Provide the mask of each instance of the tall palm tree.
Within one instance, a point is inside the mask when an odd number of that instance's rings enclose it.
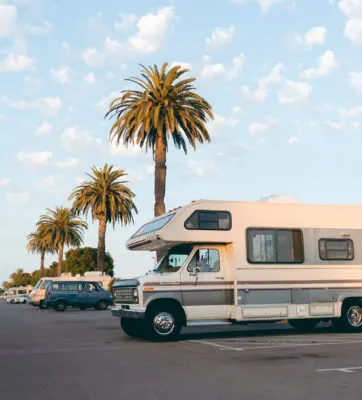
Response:
[[[27,237],[28,240],[27,247],[28,252],[40,254],[41,258],[40,263],[40,276],[43,277],[44,275],[44,271],[45,253],[54,253],[55,249],[50,242],[47,237],[43,237],[38,230],[36,232],[30,233]]]
[[[40,216],[40,218],[37,224],[37,229],[40,235],[51,244],[52,247],[55,248],[58,254],[58,275],[60,275],[62,270],[62,266],[64,247],[79,247],[83,242],[84,230],[88,228],[87,223],[76,217],[69,208],[63,207],[56,207],[56,210],[47,209],[47,213]]]
[[[104,272],[105,252],[105,240],[107,223],[112,223],[114,228],[116,222],[120,222],[123,226],[133,222],[133,212],[138,213],[137,209],[133,200],[135,195],[126,185],[127,182],[120,179],[127,175],[123,170],[113,169],[112,165],[105,164],[103,168],[91,168],[92,174],[86,174],[91,180],[83,183],[75,188],[69,197],[69,200],[73,200],[72,210],[76,216],[82,214],[87,217],[89,212],[91,212],[92,220],[98,220],[98,238],[97,267],[98,271]]]
[[[179,80],[188,70],[180,66],[176,66],[167,71],[168,64],[164,63],[160,71],[156,65],[147,67],[141,66],[141,78],[135,77],[125,79],[139,86],[139,90],[124,90],[119,97],[112,101],[106,115],[116,119],[110,131],[110,137],[111,141],[115,140],[117,144],[123,143],[126,147],[130,144],[136,144],[147,149],[152,148],[155,164],[155,180],[154,193],[155,197],[154,216],[165,214],[166,164],[166,155],[168,148],[168,142],[172,136],[175,147],[187,153],[187,141],[195,150],[197,142],[201,143],[211,141],[206,126],[207,121],[214,118],[211,105],[203,98],[195,93],[195,89],[192,85],[194,78]]]

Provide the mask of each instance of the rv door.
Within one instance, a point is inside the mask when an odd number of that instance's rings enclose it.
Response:
[[[223,319],[227,318],[227,310],[228,294],[225,279],[225,246],[211,245],[195,246],[188,264],[184,266],[181,272],[181,287],[183,303],[189,320],[210,319]],[[230,291],[231,296],[233,291]]]

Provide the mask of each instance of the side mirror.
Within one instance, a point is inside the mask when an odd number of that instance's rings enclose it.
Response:
[[[198,267],[193,267],[191,271],[190,272],[190,276],[194,276],[196,277],[200,271],[200,268]]]

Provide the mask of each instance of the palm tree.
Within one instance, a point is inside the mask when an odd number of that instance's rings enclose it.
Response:
[[[191,84],[195,78],[179,80],[188,70],[176,66],[167,71],[168,64],[164,63],[160,71],[156,65],[147,68],[141,65],[141,78],[133,77],[126,80],[136,84],[140,90],[125,90],[121,92],[121,96],[112,101],[106,116],[117,118],[110,131],[110,141],[116,140],[117,146],[122,142],[126,147],[131,143],[152,150],[155,163],[155,180],[154,193],[155,197],[154,216],[165,214],[166,163],[166,156],[168,148],[168,142],[171,137],[175,146],[187,153],[186,140],[196,150],[196,143],[210,142],[210,138],[206,128],[207,121],[214,118],[211,105],[203,98],[195,93],[195,89]]]
[[[43,277],[44,275],[44,269],[45,253],[54,253],[55,249],[50,242],[47,237],[43,237],[38,230],[36,232],[30,233],[27,237],[28,240],[27,247],[28,252],[40,254],[41,258],[40,263],[40,276]]]
[[[58,275],[60,275],[62,271],[62,266],[64,247],[79,247],[83,242],[84,230],[88,228],[87,223],[76,217],[69,208],[63,207],[56,207],[56,210],[47,209],[47,213],[40,216],[40,218],[37,224],[37,229],[39,233],[58,253]]]
[[[105,164],[103,168],[91,168],[92,174],[86,174],[91,180],[83,183],[75,188],[69,197],[69,200],[73,200],[72,210],[76,216],[82,214],[87,217],[90,210],[93,221],[98,219],[98,236],[97,267],[98,271],[104,272],[105,252],[106,247],[105,245],[106,227],[107,223],[112,223],[114,228],[116,222],[120,222],[123,226],[133,222],[133,212],[137,213],[138,211],[134,203],[133,199],[135,195],[126,185],[127,182],[120,179],[127,175],[123,170],[113,169],[112,165]]]

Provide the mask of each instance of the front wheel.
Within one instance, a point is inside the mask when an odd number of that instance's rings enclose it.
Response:
[[[154,308],[156,309],[151,309],[146,317],[146,337],[152,340],[161,341],[172,341],[176,340],[179,336],[182,327],[181,324],[181,319],[177,310],[170,308]]]
[[[67,306],[66,302],[64,301],[57,301],[54,307],[54,310],[60,312],[62,312],[66,310]]]
[[[39,308],[44,310],[48,308],[48,307],[43,299],[41,302],[40,300]]]
[[[313,330],[319,322],[318,320],[314,319],[296,319],[294,320],[288,320],[288,323],[295,329],[299,331],[304,331],[304,332]]]
[[[121,328],[124,332],[127,335],[134,338],[141,337],[143,332],[142,331],[142,321],[135,320],[130,318],[121,318],[120,321]]]

